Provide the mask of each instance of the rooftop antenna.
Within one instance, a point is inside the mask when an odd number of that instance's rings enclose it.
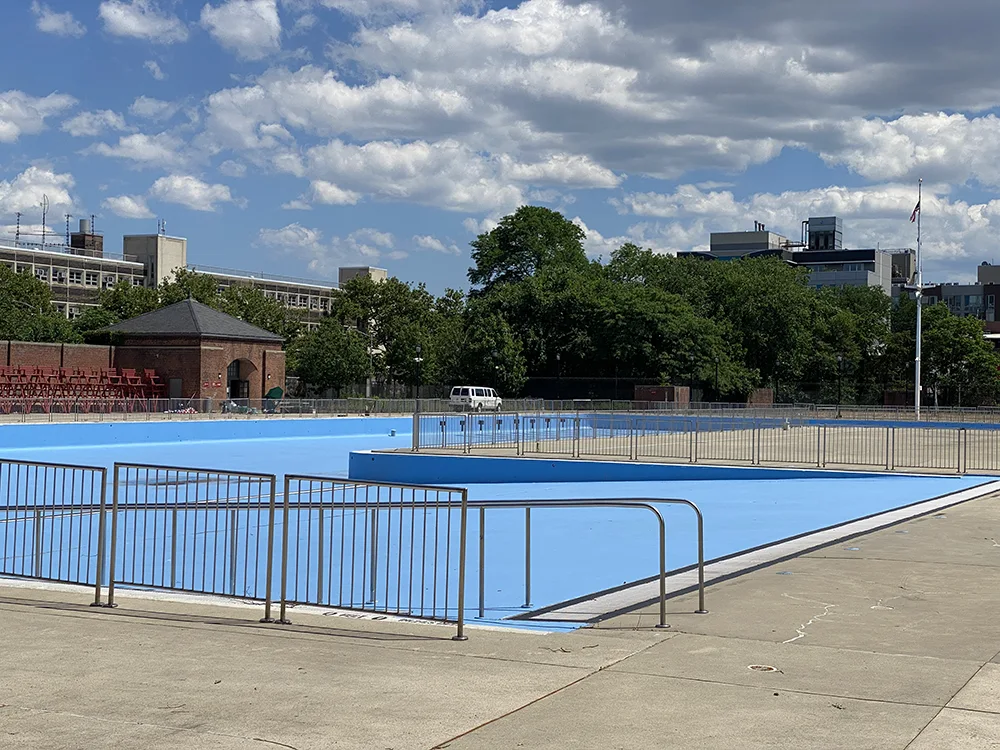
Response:
[[[20,222],[22,214],[19,210],[16,214],[15,246],[17,246],[19,242],[20,230]]]
[[[43,197],[41,202],[42,214],[42,223],[41,246],[44,250],[46,231],[46,219],[49,206],[49,201],[48,196],[43,194]]]
[[[65,243],[68,248],[70,245],[70,221],[73,216],[67,213],[65,216],[66,225],[65,234]]]
[[[96,215],[92,214],[91,217],[91,226],[90,230],[92,236],[96,234]]]

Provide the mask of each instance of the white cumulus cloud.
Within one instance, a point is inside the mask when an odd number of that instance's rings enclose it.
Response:
[[[164,167],[174,167],[185,160],[180,152],[183,142],[175,136],[168,133],[153,135],[137,133],[121,137],[115,145],[99,143],[87,150],[108,157],[130,161],[141,167],[159,166]]]
[[[201,13],[201,24],[220,45],[246,60],[260,60],[280,49],[281,26],[276,0],[228,0],[220,6],[205,5]]]
[[[146,204],[146,200],[143,196],[121,195],[122,196],[109,197],[102,202],[102,206],[120,217],[132,219],[147,219],[155,216]]]
[[[179,109],[181,105],[142,95],[135,99],[129,109],[132,114],[145,119],[158,120],[169,120]]]
[[[186,26],[177,16],[165,12],[152,0],[104,0],[99,7],[99,16],[103,22],[106,31],[112,35],[142,39],[155,44],[171,44],[186,41],[189,34]]]
[[[74,137],[97,136],[107,130],[113,130],[122,131],[128,129],[124,119],[120,114],[110,110],[102,110],[91,112],[82,112],[62,123],[61,129]]]
[[[326,241],[321,230],[294,223],[278,229],[260,229],[258,236],[258,244],[299,258],[307,262],[309,270],[319,275],[334,277],[339,266],[352,263],[371,263],[383,256],[395,259],[406,257],[406,252],[396,249],[395,237],[390,233],[371,228],[358,229],[345,236],[335,236]]]
[[[158,81],[165,80],[167,76],[157,62],[153,60],[148,60],[144,62],[144,68],[149,71],[153,78]]]
[[[16,212],[21,211],[29,215],[40,214],[39,206],[44,196],[48,198],[50,211],[57,213],[73,208],[74,200],[70,192],[76,183],[70,173],[55,173],[51,168],[40,166],[31,166],[10,180],[0,180],[0,216],[11,216]]]
[[[0,92],[0,143],[14,143],[23,134],[36,134],[44,129],[46,118],[58,115],[74,106],[78,102],[72,96],[54,93],[44,97],[35,97],[18,90]]]
[[[149,192],[150,197],[167,202],[179,204],[194,210],[209,212],[217,210],[217,203],[233,203],[234,199],[228,187],[222,184],[210,184],[190,175],[175,175],[160,178],[154,182]]]
[[[36,27],[39,31],[60,36],[74,37],[78,38],[86,35],[86,27],[74,18],[71,12],[55,12],[46,4],[34,0],[31,4],[31,10],[36,18]]]
[[[413,243],[419,248],[450,255],[460,255],[461,251],[453,242],[446,245],[442,240],[430,235],[415,235],[412,239]]]

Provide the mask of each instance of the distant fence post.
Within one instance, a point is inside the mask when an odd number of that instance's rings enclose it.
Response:
[[[412,452],[419,452],[420,446],[420,413],[415,411],[413,414],[412,441]]]

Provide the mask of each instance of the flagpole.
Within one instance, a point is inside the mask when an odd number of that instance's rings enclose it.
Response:
[[[915,420],[920,421],[921,399],[921,360],[922,326],[922,272],[921,239],[922,189],[922,177],[918,184],[918,200],[916,213],[917,229],[916,274],[916,301],[917,305],[916,314],[915,365]]]

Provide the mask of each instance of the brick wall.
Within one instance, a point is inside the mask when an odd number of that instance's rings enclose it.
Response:
[[[62,366],[62,344],[9,341],[8,364],[15,367],[41,367],[58,368]]]
[[[264,350],[264,360],[262,390],[264,395],[274,387],[280,387],[283,393],[286,389],[285,372],[285,352],[279,349],[271,349],[269,348]]]
[[[113,347],[76,344],[64,344],[62,350],[62,367],[67,368],[94,369],[108,368],[113,366]]]
[[[197,339],[177,339],[173,340],[153,339],[132,339],[127,343],[114,348],[114,366],[119,368],[134,369],[139,372],[145,369],[154,369],[168,387],[171,378],[181,378],[181,398],[197,398],[202,393],[200,374],[201,347]]]

